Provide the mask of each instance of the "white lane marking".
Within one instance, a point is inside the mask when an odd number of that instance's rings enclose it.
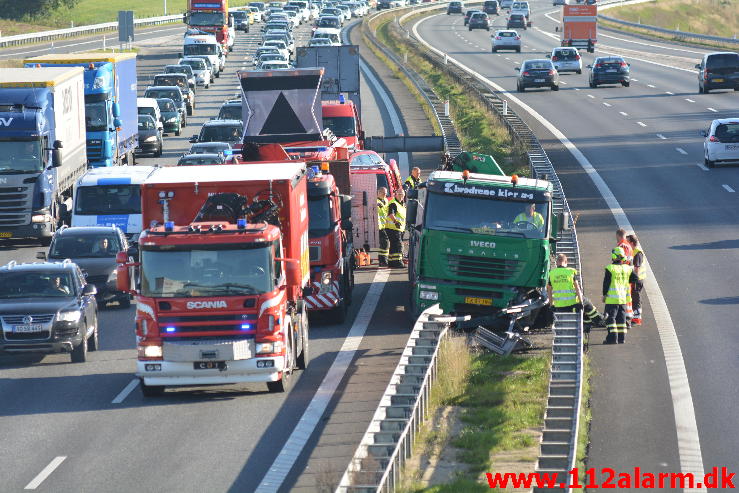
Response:
[[[618,112],[623,116],[628,116],[628,113],[622,111]]]
[[[123,402],[127,397],[139,384],[139,379],[134,377],[127,385],[111,402],[113,404],[119,404]]]
[[[582,89],[578,88],[575,88],[576,91],[580,91]]]
[[[636,82],[638,82],[638,79],[636,79],[632,78],[631,81]]]
[[[712,112],[717,112],[719,111],[713,108],[709,107],[707,109]]]
[[[648,276],[644,283],[646,292],[657,326],[667,368],[675,422],[681,473],[692,473],[697,477],[702,477],[704,472],[700,441],[695,414],[695,409],[679,340],[662,291],[654,276]],[[607,184],[582,152],[554,125],[523,101],[500,86],[452,57],[448,57],[449,61],[459,66],[475,77],[499,91],[538,121],[564,145],[591,179],[608,206],[618,226],[628,231],[635,231],[624,210]],[[443,56],[441,51],[433,47],[418,34],[418,26],[433,16],[418,20],[413,27],[413,33],[426,47]],[[645,259],[645,268],[654,273],[649,267],[648,259]],[[704,490],[684,488],[685,492]]]
[[[596,98],[592,95],[590,94],[586,95],[590,98],[594,98],[592,99]]]
[[[695,103],[695,101],[689,98],[685,98],[686,101],[690,103]]]
[[[670,91],[666,91],[665,94],[672,95],[674,95],[674,93]]]
[[[560,84],[567,85],[568,83],[564,81],[560,81]]]
[[[277,492],[284,482],[316,427],[321,419],[339,384],[345,375],[361,342],[377,306],[384,287],[389,277],[390,270],[379,270],[375,274],[363,304],[342,346],[327,373],[293,431],[257,488],[255,493],[264,493]]]
[[[709,170],[704,164],[700,163],[696,163],[696,165],[704,171],[709,171]]]
[[[637,121],[639,122],[635,122],[642,127],[644,127],[648,126],[644,123],[640,121]]]
[[[680,154],[687,155],[688,153],[686,151],[679,147],[676,147],[676,151],[680,153]]]
[[[733,188],[726,184],[722,184],[722,187],[728,192],[733,193],[736,191]]]
[[[651,84],[647,84],[647,87],[653,88],[657,87]]]
[[[606,102],[603,102],[603,105],[607,107],[611,107],[612,105]]]
[[[23,488],[26,490],[34,490],[68,457],[65,456],[57,456],[34,478]]]
[[[659,139],[663,140],[667,140],[667,137],[663,136],[665,135],[660,134],[656,134]]]
[[[391,99],[372,71],[371,71],[360,57],[360,69],[373,87],[377,90],[384,105],[389,114],[394,136],[404,133],[403,128],[399,116]],[[398,155],[398,163],[402,177],[410,173],[409,164],[409,157],[407,152],[400,152]]]

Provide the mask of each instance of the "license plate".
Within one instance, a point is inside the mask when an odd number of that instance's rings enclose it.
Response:
[[[193,363],[194,370],[207,370],[220,369],[225,367],[225,361],[197,361]]]
[[[12,236],[12,232],[0,232],[0,238],[11,238]]]
[[[13,325],[13,332],[18,333],[28,333],[39,332],[43,331],[43,326],[40,324],[25,324],[21,325]]]
[[[535,79],[535,82],[538,83],[543,83],[544,81],[544,79]]]
[[[465,299],[465,303],[468,304],[480,305],[485,306],[492,306],[492,299],[488,298],[470,297],[466,297]]]
[[[716,78],[711,81],[715,82],[724,82],[724,79],[722,78]]]
[[[615,69],[609,69],[605,71],[609,73],[614,73],[618,71]]]
[[[732,150],[739,150],[739,145],[737,144],[728,144],[724,147],[727,151]]]

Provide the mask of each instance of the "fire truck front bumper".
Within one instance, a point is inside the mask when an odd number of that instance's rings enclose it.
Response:
[[[145,384],[151,386],[180,386],[263,382],[278,381],[280,372],[284,369],[284,356],[266,356],[240,360],[212,361],[169,361],[163,360],[137,361],[137,369],[136,376],[142,378]]]

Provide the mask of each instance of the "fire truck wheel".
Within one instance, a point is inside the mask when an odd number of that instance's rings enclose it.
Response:
[[[301,352],[297,359],[297,368],[304,371],[307,367],[310,360],[309,345],[309,341],[308,337],[307,330],[303,329],[302,338],[303,343]]]
[[[140,385],[142,393],[144,397],[155,397],[163,395],[165,390],[165,386],[154,386],[146,385],[143,379],[140,379]]]
[[[269,392],[276,393],[288,392],[290,390],[292,383],[292,371],[295,366],[296,361],[295,352],[295,337],[292,323],[290,329],[290,337],[287,338],[287,345],[286,352],[287,358],[283,372],[282,370],[280,380],[273,382],[267,382],[267,385]]]

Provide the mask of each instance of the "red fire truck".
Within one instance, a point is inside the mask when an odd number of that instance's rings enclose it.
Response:
[[[229,28],[233,26],[233,19],[229,16],[228,5],[228,0],[189,0],[189,9],[185,16],[185,22],[190,28],[209,33],[213,33],[225,52],[232,51],[234,40],[230,38],[230,33]]]
[[[308,324],[302,292],[309,282],[308,214],[307,170],[304,161],[255,163],[248,166],[218,165],[208,167],[205,174],[201,166],[164,168],[141,186],[143,224],[150,225],[140,236],[138,257],[135,261],[124,252],[118,258],[118,286],[136,295],[136,332],[138,353],[137,372],[145,396],[160,395],[166,386],[266,382],[270,391],[281,392],[289,389],[292,373],[308,364]]]

